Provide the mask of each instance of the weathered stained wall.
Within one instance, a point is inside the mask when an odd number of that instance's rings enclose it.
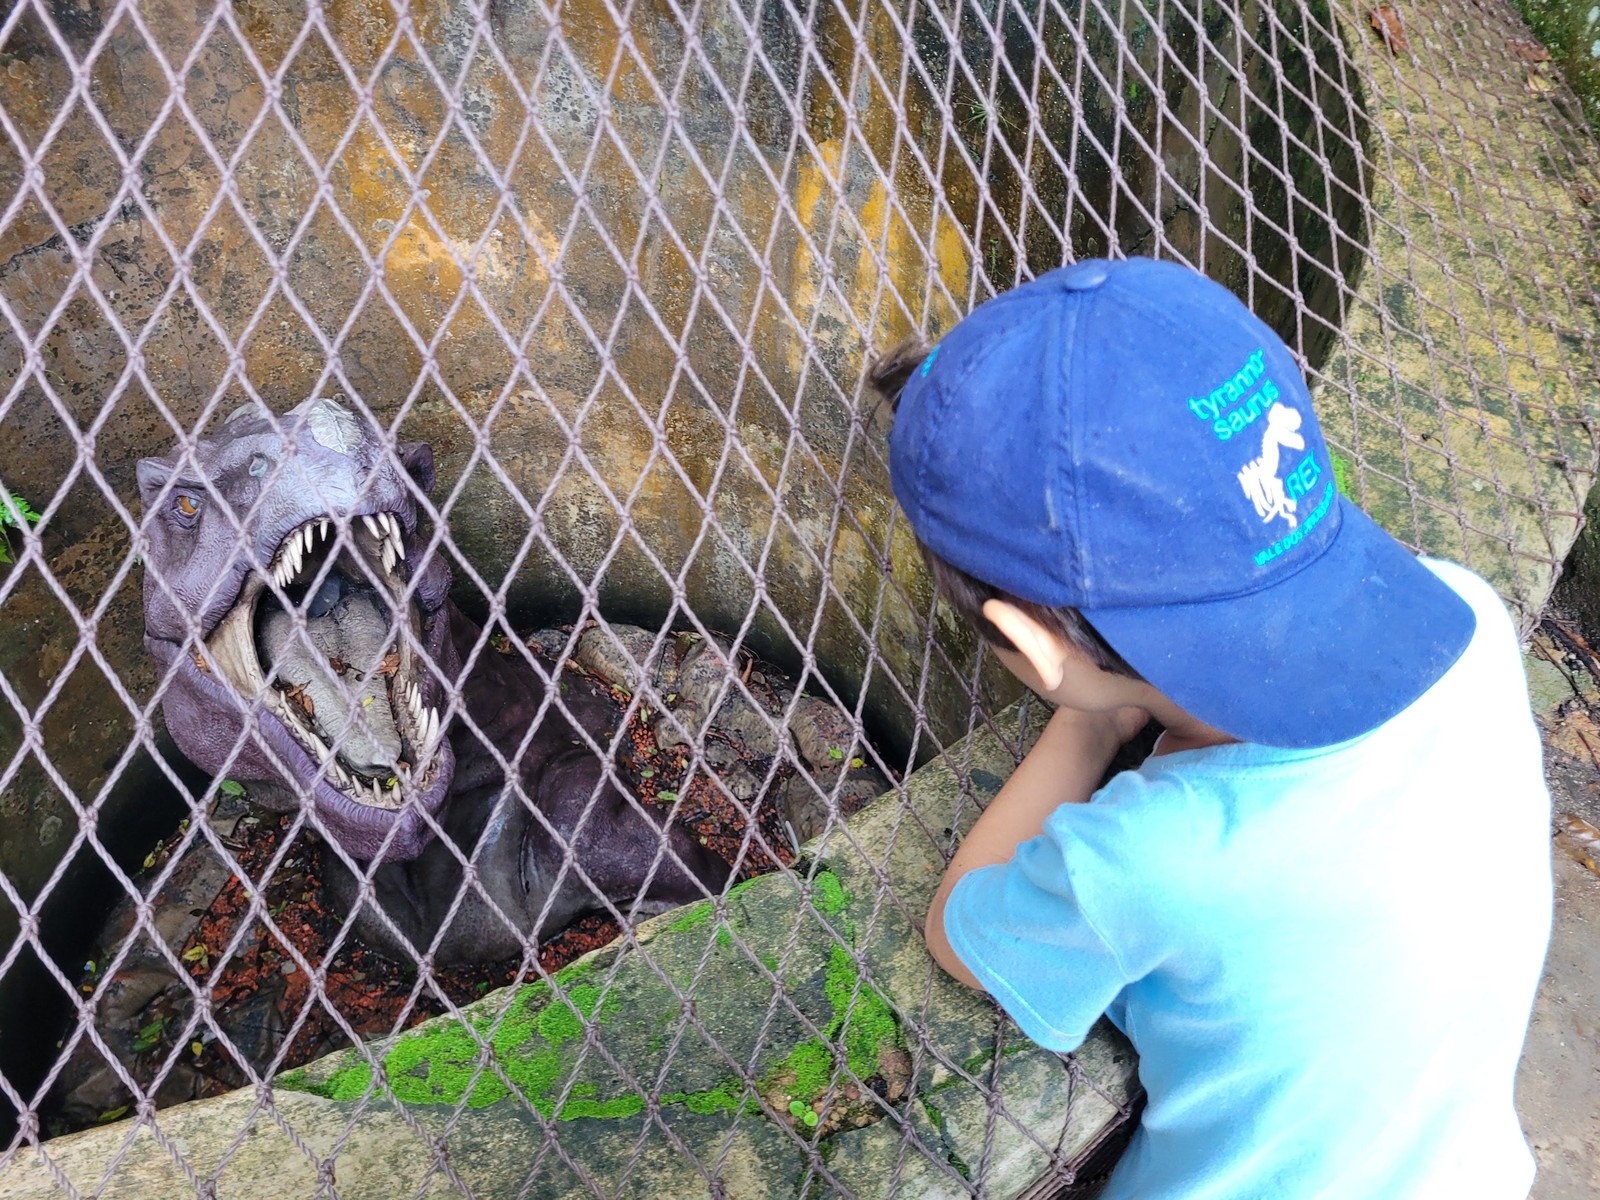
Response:
[[[439,453],[439,515],[450,528],[461,601],[481,614],[502,599],[514,618],[591,613],[659,623],[678,600],[706,627],[745,633],[763,656],[798,670],[813,661],[847,698],[864,685],[873,732],[904,752],[920,719],[942,740],[967,728],[971,635],[941,618],[941,651],[924,660],[928,584],[887,492],[882,435],[889,418],[857,403],[867,354],[915,328],[937,333],[983,296],[1075,253],[1175,250],[1242,288],[1245,258],[1232,244],[1249,208],[1282,204],[1283,179],[1262,173],[1255,192],[1201,173],[1243,169],[1246,141],[1283,136],[1259,101],[1276,87],[1275,62],[1259,48],[1228,38],[1209,68],[1237,130],[1199,103],[1200,90],[1169,69],[1161,104],[1088,81],[1076,185],[1061,173],[1074,110],[1062,77],[1039,84],[1044,124],[1027,128],[1016,87],[980,97],[979,80],[1015,79],[1034,51],[1026,31],[1007,27],[997,62],[985,4],[924,17],[904,31],[880,11],[857,28],[832,9],[803,30],[782,5],[709,6],[691,34],[666,2],[632,5],[625,32],[602,3],[566,4],[556,34],[532,4],[493,4],[481,26],[463,4],[414,5],[403,22],[386,3],[358,0],[326,6],[303,38],[304,12],[277,4],[141,6],[141,22],[95,3],[52,8],[71,53],[90,56],[89,105],[70,103],[71,74],[52,33],[26,15],[7,41],[0,105],[40,159],[38,184],[0,230],[0,294],[26,335],[0,325],[0,481],[45,511],[37,556],[0,574],[8,628],[0,668],[38,725],[38,751],[0,782],[0,872],[28,900],[69,852],[101,872],[64,790],[98,809],[102,831],[175,815],[108,672],[143,706],[158,688],[140,647],[133,465],[255,395],[281,412],[314,392],[344,391]],[[1158,75],[1160,41],[1141,19],[1074,30],[1040,7],[1052,58],[1066,64],[1086,44],[1109,79],[1122,42]],[[1163,163],[1134,138],[1098,161],[1091,151],[1125,115],[1162,126]],[[22,721],[0,703],[0,762],[22,743]],[[1190,15],[1172,9],[1171,52],[1196,53]],[[0,157],[0,196],[25,183],[21,162]],[[105,836],[127,868],[140,859],[139,838]],[[1207,234],[1180,191],[1207,195]],[[965,67],[955,75],[941,36],[957,40]],[[0,939],[16,927],[9,906],[0,906]],[[1266,31],[1271,10],[1252,6],[1247,18]],[[1258,102],[1228,91],[1226,67]],[[1303,259],[1320,254],[1308,224]]]

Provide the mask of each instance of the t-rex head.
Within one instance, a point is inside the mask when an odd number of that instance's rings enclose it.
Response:
[[[443,689],[460,672],[445,613],[450,571],[438,557],[418,562],[416,494],[434,486],[433,452],[423,443],[398,444],[391,452],[372,421],[331,398],[309,400],[279,419],[253,404],[232,413],[216,436],[137,465],[149,547],[144,585],[145,643],[169,679],[161,706],[177,745],[202,768],[251,784],[251,797],[280,810],[310,803],[327,831],[355,858],[407,859],[418,855],[433,835],[422,814],[439,812],[451,785],[455,759],[439,728]]]

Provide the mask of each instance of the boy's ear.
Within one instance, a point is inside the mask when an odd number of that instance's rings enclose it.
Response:
[[[1008,602],[991,598],[983,603],[982,613],[1013,645],[1028,662],[1041,683],[1043,691],[1049,692],[1060,686],[1065,676],[1064,646],[1060,638],[1048,630],[1031,616]]]

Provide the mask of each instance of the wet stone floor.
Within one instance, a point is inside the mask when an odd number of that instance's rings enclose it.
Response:
[[[68,1059],[50,1094],[44,1125],[51,1136],[121,1119],[133,1104],[123,1073],[155,1093],[158,1107],[213,1096],[318,1058],[352,1041],[384,1037],[535,973],[520,960],[435,969],[430,982],[343,934],[341,919],[323,903],[323,842],[291,816],[257,809],[237,785],[225,784],[207,822],[243,870],[237,874],[184,824],[148,855],[140,882],[172,869],[153,904],[156,936],[135,932],[135,906],[126,898],[114,911],[78,981],[79,992],[94,1003],[94,1035],[61,1043]],[[560,670],[594,679],[612,696],[622,722],[642,663],[649,662],[655,694],[664,698],[683,728],[706,728],[699,767],[675,728],[641,705],[618,740],[617,764],[624,782],[647,804],[676,809],[677,819],[746,879],[788,863],[830,817],[846,817],[890,785],[853,738],[851,718],[826,700],[795,694],[792,682],[770,665],[688,633],[678,634],[652,657],[654,634],[628,625],[585,629]],[[551,973],[619,935],[617,922],[601,913],[583,918],[539,943],[539,968]],[[568,628],[534,632],[525,643],[549,667],[572,640]],[[194,991],[209,986],[220,1037],[196,1017]],[[787,732],[794,754],[780,756],[780,729]],[[256,891],[275,931],[254,913]],[[732,672],[755,702],[728,686]],[[324,976],[319,1000],[308,967]],[[502,639],[496,650],[517,651]]]
[[[1517,1081],[1517,1105],[1539,1168],[1531,1200],[1589,1200],[1600,1195],[1600,656],[1571,620],[1551,613],[1534,634],[1526,660],[1534,709],[1542,730],[1555,819],[1552,853],[1556,892],[1554,931]]]

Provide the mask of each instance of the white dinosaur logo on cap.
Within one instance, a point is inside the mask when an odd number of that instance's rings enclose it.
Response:
[[[1285,448],[1297,450],[1305,449],[1305,440],[1299,431],[1304,420],[1299,412],[1280,402],[1273,404],[1266,414],[1261,456],[1249,461],[1237,475],[1238,481],[1264,523],[1270,523],[1274,518],[1283,517],[1291,530],[1297,527],[1296,501],[1287,494],[1283,479],[1279,478],[1281,450]]]

